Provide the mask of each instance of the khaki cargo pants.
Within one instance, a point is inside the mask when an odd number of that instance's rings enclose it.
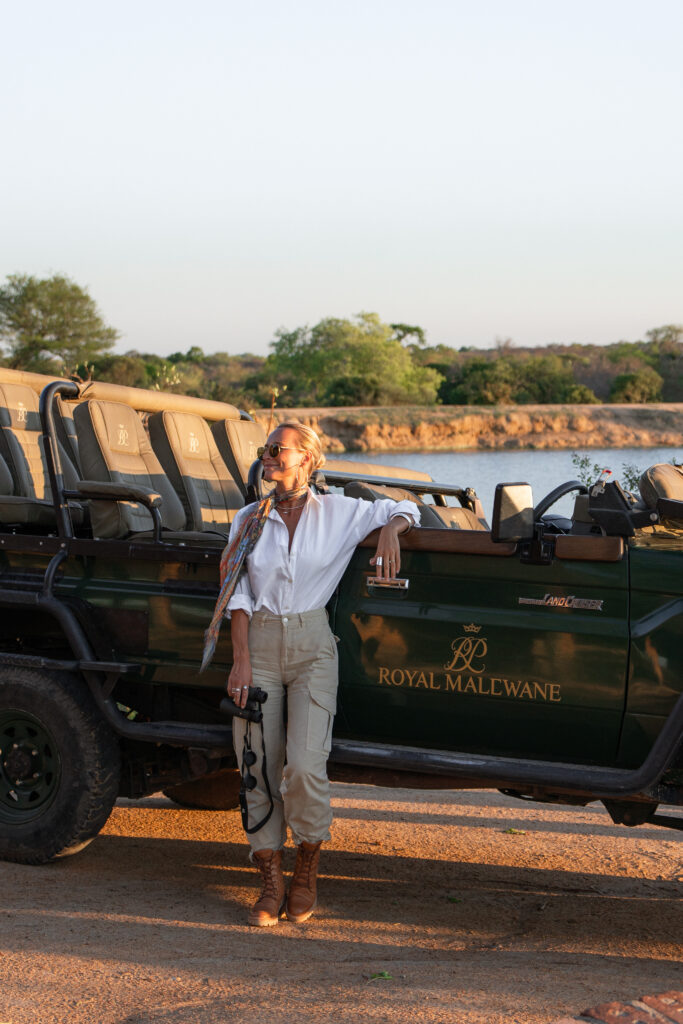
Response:
[[[288,825],[296,844],[329,839],[332,816],[326,766],[330,750],[338,680],[338,659],[335,639],[329,627],[325,608],[282,617],[261,611],[254,613],[249,628],[249,646],[254,684],[269,693],[263,707],[263,723],[251,725],[251,746],[258,759],[249,771],[257,780],[257,786],[246,794],[249,816],[248,827],[253,827],[267,814],[270,803],[263,781],[261,728],[265,741],[267,771],[274,807],[271,817],[258,831],[248,836],[252,850],[279,849],[285,844]],[[233,718],[233,739],[238,765],[242,765],[243,743],[247,724],[243,719]]]

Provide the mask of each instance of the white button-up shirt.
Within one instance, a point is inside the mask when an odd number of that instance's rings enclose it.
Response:
[[[296,614],[324,607],[334,592],[359,542],[375,529],[384,525],[393,517],[399,515],[405,518],[413,525],[419,526],[418,506],[410,500],[397,501],[383,499],[372,502],[340,495],[320,495],[310,492],[295,531],[290,551],[288,529],[276,508],[272,509],[265,523],[261,536],[246,561],[246,573],[242,575],[227,606],[226,616],[236,609],[243,609],[249,616],[262,609],[278,615]],[[238,529],[252,506],[247,506],[236,514],[230,532]]]

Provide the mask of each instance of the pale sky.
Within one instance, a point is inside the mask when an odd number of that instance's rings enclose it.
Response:
[[[88,288],[108,323],[123,332],[117,351],[133,348],[165,355],[197,344],[206,351],[265,353],[275,330],[366,311],[424,327],[430,344],[487,346],[510,336],[517,345],[635,340],[651,327],[683,320],[683,70],[683,4],[678,0],[361,0],[238,0],[123,0],[107,4],[69,0],[3,1],[1,75],[3,143],[0,161],[0,280],[10,273],[64,273]]]

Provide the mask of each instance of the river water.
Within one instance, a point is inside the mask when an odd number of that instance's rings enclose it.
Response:
[[[354,458],[381,464],[405,467],[429,473],[434,480],[446,484],[474,488],[482,501],[486,516],[490,521],[496,484],[500,482],[525,482],[531,484],[536,503],[557,485],[582,476],[573,464],[571,450],[550,451],[546,450],[509,450],[503,451],[380,453],[359,453]],[[639,472],[658,462],[683,461],[683,447],[663,448],[591,449],[580,453],[589,457],[591,470],[594,465],[612,470],[611,479],[618,479],[625,487],[624,466],[636,467]],[[557,502],[552,511],[560,514],[571,514],[573,496]],[[354,454],[333,457],[353,460]],[[454,498],[448,503],[456,503]]]

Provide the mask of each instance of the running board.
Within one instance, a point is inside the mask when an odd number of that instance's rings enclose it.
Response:
[[[187,748],[201,748],[222,756],[233,754],[232,734],[230,726],[216,726],[170,721],[130,721],[117,711],[114,720],[110,722],[118,734],[128,739]]]
[[[333,740],[330,762],[465,778],[471,780],[487,779],[502,787],[517,785],[532,785],[550,789],[593,794],[597,798],[624,797],[642,793],[657,782],[673,760],[680,746],[683,729],[683,693],[678,700],[644,762],[636,769],[617,769],[598,766],[513,758],[380,744],[344,739]]]

